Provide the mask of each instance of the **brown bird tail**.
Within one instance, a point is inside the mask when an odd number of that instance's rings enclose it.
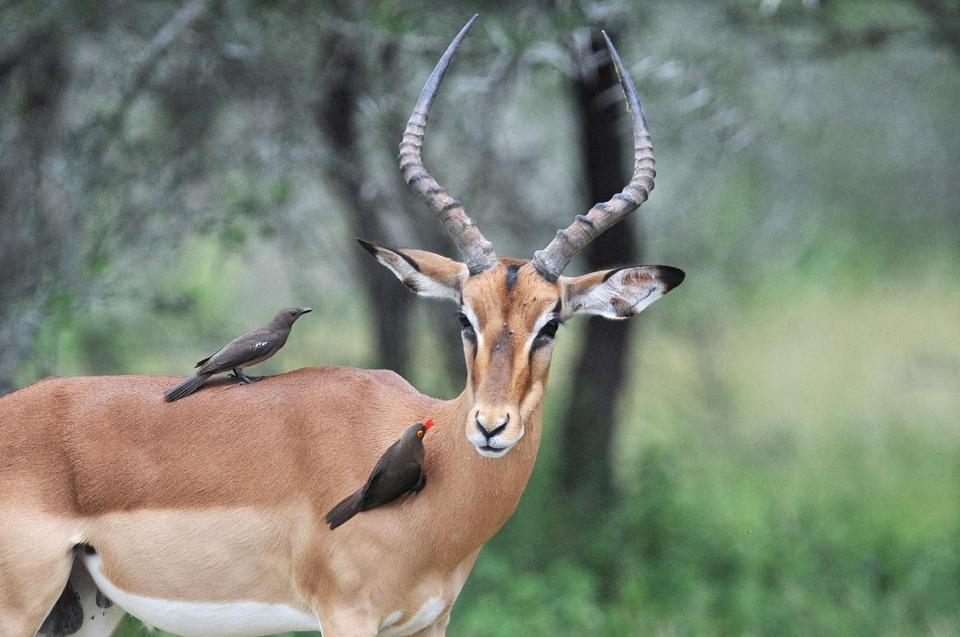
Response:
[[[205,374],[195,374],[187,377],[178,384],[169,390],[164,395],[165,402],[172,402],[191,394],[199,389],[206,381],[209,375]]]
[[[363,490],[361,489],[347,497],[335,506],[326,514],[325,519],[329,524],[332,530],[343,524],[360,512],[363,494]]]

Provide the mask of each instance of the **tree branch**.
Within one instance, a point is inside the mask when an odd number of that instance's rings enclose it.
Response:
[[[931,19],[931,28],[936,38],[948,46],[956,57],[960,58],[960,2],[949,2],[949,0],[913,0],[914,5]]]
[[[98,162],[106,146],[113,138],[122,125],[123,120],[130,105],[144,88],[155,70],[159,62],[168,51],[177,38],[209,10],[211,0],[192,0],[181,7],[156,34],[141,54],[120,93],[118,100],[106,114],[96,116],[79,130],[75,140],[83,155]]]
[[[843,24],[824,6],[790,10],[747,11],[740,7],[727,7],[727,20],[734,28],[754,36],[763,34],[767,28],[767,35],[775,35],[769,29],[773,26],[807,30],[816,36],[813,42],[789,44],[778,32],[770,43],[771,50],[780,58],[802,56],[817,58],[836,58],[855,51],[881,47],[887,45],[893,38],[904,35],[925,34],[924,28],[915,24],[893,24],[875,23],[856,28]],[[920,3],[927,0],[913,0]]]

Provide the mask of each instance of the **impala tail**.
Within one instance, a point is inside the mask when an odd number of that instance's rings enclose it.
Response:
[[[195,374],[186,378],[174,387],[169,390],[163,395],[166,402],[172,402],[189,395],[196,391],[206,382],[208,375]]]
[[[335,506],[326,514],[325,519],[329,524],[331,530],[335,529],[349,520],[361,511],[361,505],[363,493],[363,489],[361,488],[343,500]]]

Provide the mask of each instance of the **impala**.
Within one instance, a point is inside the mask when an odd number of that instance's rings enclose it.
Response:
[[[653,188],[655,158],[632,79],[608,38],[607,44],[632,116],[636,166],[623,192],[581,214],[530,260],[499,258],[464,209],[424,168],[422,144],[428,113],[450,61],[477,16],[473,17],[452,41],[428,79],[402,137],[399,159],[402,176],[441,220],[463,256],[463,263],[421,250],[398,250],[362,242],[367,251],[417,294],[456,302],[468,375],[463,393],[448,402],[424,396],[393,372],[330,367],[299,370],[240,387],[222,381],[178,403],[163,403],[163,392],[175,379],[137,376],[48,379],[0,399],[0,636],[34,636],[68,583],[81,599],[84,635],[110,635],[125,611],[152,625],[184,636],[253,635],[298,630],[322,630],[325,637],[443,635],[454,603],[480,551],[514,511],[533,468],[540,441],[542,408],[555,334],[559,323],[579,313],[621,320],[638,313],[682,281],[682,271],[666,266],[628,267],[565,278],[562,270],[587,243],[641,205]],[[427,489],[398,503],[364,513],[333,532],[324,525],[322,515],[363,480],[381,453],[408,425],[429,416],[438,423],[426,441]],[[98,588],[114,605],[103,608],[95,604]]]

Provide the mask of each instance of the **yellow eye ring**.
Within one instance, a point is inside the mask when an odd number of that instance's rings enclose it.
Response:
[[[424,433],[423,430],[418,430],[417,432],[417,436],[421,438],[422,438]]]

